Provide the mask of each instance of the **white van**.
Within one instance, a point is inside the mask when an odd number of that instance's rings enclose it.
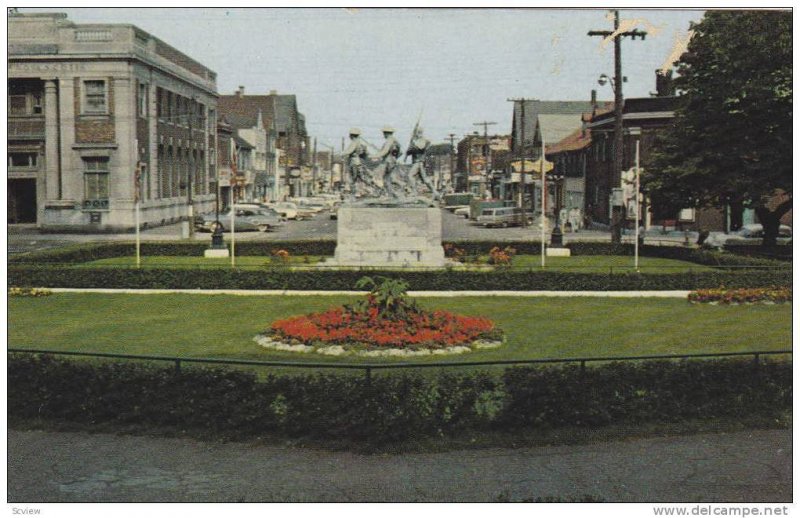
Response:
[[[499,227],[518,226],[523,224],[523,209],[516,207],[496,207],[494,208],[484,208],[476,219],[476,224],[488,227]],[[527,223],[531,224],[534,220],[528,212],[527,217]]]

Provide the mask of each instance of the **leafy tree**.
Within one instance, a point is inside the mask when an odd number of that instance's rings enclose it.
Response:
[[[650,194],[654,210],[674,213],[682,207],[731,206],[733,210],[749,207],[754,208],[765,230],[764,246],[774,245],[780,218],[792,208],[792,13],[779,11],[709,11],[700,22],[692,26],[694,33],[687,50],[678,61],[675,85],[682,95],[672,126],[656,139],[642,179],[644,189]]]

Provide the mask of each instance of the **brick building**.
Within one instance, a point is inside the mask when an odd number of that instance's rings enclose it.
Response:
[[[216,74],[164,42],[134,26],[122,24],[75,24],[59,13],[27,14],[11,13],[8,18],[8,223],[35,223],[39,228],[57,231],[109,231],[132,230],[135,224],[135,198],[141,200],[141,223],[151,226],[185,219],[190,214],[189,195],[196,212],[212,209],[216,124]]]
[[[310,186],[312,173],[311,166],[312,160],[309,136],[306,131],[304,115],[298,111],[296,96],[279,94],[274,90],[265,95],[245,94],[245,88],[241,86],[233,95],[222,95],[219,99],[219,110],[234,127],[252,128],[261,113],[261,123],[268,136],[269,146],[267,161],[269,170],[267,176],[276,179],[274,185],[268,193],[271,199],[281,199],[288,195],[296,196],[308,188],[303,179],[307,178]],[[277,159],[277,166],[270,165]]]
[[[591,145],[587,154],[585,211],[588,217],[594,222],[609,224],[610,198],[613,188],[622,189],[627,226],[632,226],[636,218],[632,172],[635,165],[635,146],[638,139],[640,150],[640,163],[644,163],[651,152],[656,135],[672,123],[679,98],[670,94],[646,98],[629,98],[624,101],[623,112],[623,173],[613,174],[613,147],[614,109],[599,111],[591,117],[586,126],[592,132]],[[684,209],[675,214],[651,214],[644,199],[641,211],[644,226],[648,228],[652,225],[687,230],[725,231],[728,224],[728,215],[725,208]]]
[[[522,200],[526,208],[539,212],[541,203],[541,180],[527,168],[529,163],[540,159],[542,151],[542,142],[546,146],[560,142],[581,128],[583,124],[583,114],[591,111],[596,103],[594,99],[590,101],[559,101],[515,100],[512,118],[511,149],[512,163],[526,166],[525,173],[512,167],[507,168],[501,195],[504,199]],[[548,191],[547,211],[550,215],[558,204],[554,202],[560,192],[569,193],[569,198],[576,199],[582,196],[583,183],[573,178],[560,185],[550,184]]]
[[[498,187],[500,183],[500,178],[508,163],[510,144],[510,137],[506,135],[491,135],[487,137],[477,134],[468,135],[457,144],[456,171],[453,180],[454,189],[459,192],[471,192],[477,196],[487,198],[498,196]]]

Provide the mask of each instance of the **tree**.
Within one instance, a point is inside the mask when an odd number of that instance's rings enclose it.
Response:
[[[643,186],[650,196],[655,210],[676,212],[679,208],[711,206],[752,207],[765,229],[764,246],[774,245],[781,217],[792,208],[792,13],[783,11],[708,11],[701,22],[692,25],[694,33],[687,50],[676,63],[678,75],[674,84],[682,95],[672,125],[656,139],[642,179]]]

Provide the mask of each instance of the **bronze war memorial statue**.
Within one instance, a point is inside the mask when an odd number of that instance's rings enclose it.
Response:
[[[357,127],[349,130],[350,144],[343,152],[346,166],[344,191],[345,200],[337,212],[337,245],[334,257],[326,262],[326,266],[412,268],[440,268],[452,265],[445,257],[442,242],[441,211],[437,202],[439,195],[429,177],[425,159],[430,142],[423,135],[422,129],[416,124],[404,158],[411,158],[411,165],[398,163],[403,151],[391,126],[382,127],[384,142],[380,148],[369,143]],[[424,185],[430,193],[421,193],[420,188]],[[373,155],[369,153],[370,146],[376,151]]]

